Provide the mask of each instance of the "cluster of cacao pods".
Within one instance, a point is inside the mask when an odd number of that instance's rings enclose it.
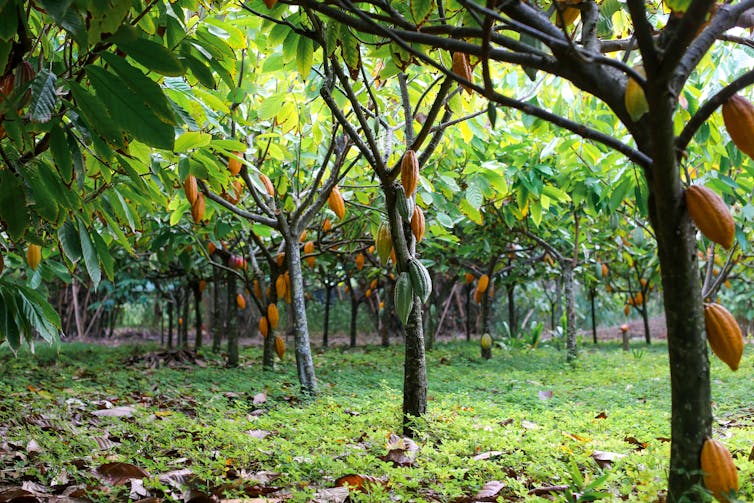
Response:
[[[479,278],[477,284],[474,295],[474,299],[476,303],[481,303],[484,295],[487,291],[489,284],[489,276],[486,274],[482,274]]]

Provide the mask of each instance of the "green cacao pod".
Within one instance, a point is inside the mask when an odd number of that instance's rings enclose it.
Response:
[[[411,279],[409,273],[405,272],[401,272],[397,280],[395,287],[394,301],[397,313],[399,318],[404,325],[406,325],[413,306],[413,291]]]
[[[432,282],[428,270],[417,260],[413,259],[408,262],[408,270],[413,288],[423,303],[427,301],[432,291]]]
[[[406,195],[404,188],[400,184],[396,188],[396,207],[401,217],[404,221],[409,221],[413,214],[415,205],[412,197]]]
[[[376,250],[381,263],[386,264],[392,250],[392,239],[389,224],[384,221],[379,227],[375,241]]]
[[[487,349],[491,349],[492,345],[492,338],[489,333],[484,333],[480,340],[480,342],[481,348],[487,350]]]

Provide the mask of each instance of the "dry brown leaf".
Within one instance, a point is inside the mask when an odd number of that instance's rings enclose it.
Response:
[[[247,430],[245,433],[250,436],[250,437],[259,439],[263,439],[271,435],[273,433],[272,432],[265,430]]]
[[[596,418],[594,419],[605,419],[608,417],[606,413],[607,412],[602,411],[594,417]]]
[[[489,459],[498,457],[504,454],[504,452],[500,451],[486,451],[488,452],[481,453],[473,457],[472,459],[477,460],[487,460]]]
[[[641,450],[645,449],[648,445],[648,442],[642,442],[637,439],[634,437],[630,436],[626,436],[625,438],[624,436],[624,441],[632,445],[636,446],[636,450]]]
[[[25,448],[26,452],[31,455],[34,455],[39,454],[43,452],[43,450],[36,440],[34,439],[30,439],[27,444]]]
[[[127,406],[118,406],[120,407],[115,407],[93,411],[92,415],[100,417],[132,417],[136,411],[135,407]]]
[[[367,492],[370,490],[370,486],[377,485],[387,486],[387,480],[372,476],[360,474],[350,474],[337,478],[334,483],[335,487],[340,487],[347,486],[351,489],[363,492]]]
[[[498,494],[505,486],[505,484],[499,481],[490,481],[485,483],[481,490],[475,495],[474,499],[477,501],[496,501]]]
[[[312,503],[343,503],[347,501],[349,496],[349,490],[345,487],[336,487],[332,488],[328,488],[317,491],[313,497]]]
[[[624,454],[617,453],[605,451],[594,451],[591,456],[595,461],[601,468],[610,467],[612,463],[619,459],[626,457],[626,455]]]
[[[147,472],[141,468],[131,464],[122,462],[114,462],[101,465],[96,471],[105,479],[105,481],[114,485],[122,485],[126,483],[131,479],[141,479],[149,476]]]
[[[525,429],[538,429],[539,425],[533,422],[526,420],[522,420],[521,422],[521,426]]]

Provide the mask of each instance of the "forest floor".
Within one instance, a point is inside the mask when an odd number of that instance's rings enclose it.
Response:
[[[406,501],[461,503],[503,501],[612,501],[663,502],[669,449],[669,392],[667,350],[663,341],[648,346],[635,339],[630,352],[621,351],[617,343],[583,344],[577,364],[567,365],[563,353],[546,341],[535,349],[524,346],[494,349],[492,360],[480,359],[478,342],[441,342],[427,354],[429,390],[428,413],[415,423],[416,437],[406,439],[401,429],[402,347],[365,346],[350,350],[332,349],[314,355],[321,395],[305,401],[298,392],[295,363],[288,353],[273,371],[262,372],[258,346],[243,350],[239,368],[227,369],[221,356],[206,352],[166,353],[154,344],[107,346],[73,343],[53,348],[39,346],[35,355],[0,353],[0,502],[53,502],[162,501],[248,503],[318,502],[325,503]],[[741,501],[754,501],[754,462],[750,456],[754,442],[754,410],[750,401],[754,364],[746,355],[737,374],[713,358],[714,436],[729,446],[739,471]]]

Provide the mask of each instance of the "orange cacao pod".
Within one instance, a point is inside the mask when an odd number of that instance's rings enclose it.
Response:
[[[288,271],[285,272],[284,277],[286,288],[285,299],[288,304],[292,303],[291,302],[291,284],[290,275]]]
[[[198,196],[198,188],[197,181],[196,177],[192,175],[188,175],[184,182],[184,191],[188,201],[192,205],[192,207]]]
[[[411,219],[410,225],[413,233],[416,239],[417,243],[421,241],[423,237],[425,230],[425,218],[423,212],[419,206],[415,204],[414,208],[414,212]]]
[[[332,229],[332,223],[329,218],[325,218],[322,225],[322,231],[326,233],[331,231]]]
[[[741,330],[733,315],[724,306],[714,303],[704,305],[704,314],[707,339],[714,354],[730,367],[733,371],[737,370],[744,348],[744,342]]]
[[[210,241],[207,246],[207,251],[209,255],[211,255],[215,253],[217,249],[216,245],[212,242]]]
[[[203,293],[206,288],[207,284],[206,280],[200,280],[198,284],[198,287],[199,293]]]
[[[568,27],[575,22],[575,20],[579,17],[581,12],[578,7],[568,6],[564,6],[559,14],[556,10],[555,14],[556,18],[555,17],[556,26],[561,27],[563,26]],[[558,3],[562,5],[568,2],[563,2],[559,1]]]
[[[601,266],[601,273],[603,278],[605,278],[607,277],[609,272],[608,267],[607,265],[603,263]]]
[[[403,187],[407,198],[411,197],[415,191],[418,183],[419,175],[419,166],[417,157],[414,150],[407,150],[402,158],[400,172],[401,184]]]
[[[242,166],[242,162],[238,159],[243,156],[243,152],[233,152],[233,155],[228,158],[228,168],[232,176],[236,176],[240,173]]]
[[[484,292],[482,292],[477,289],[474,294],[474,299],[477,304],[481,304],[484,294]]]
[[[624,315],[627,316],[628,316],[630,312],[630,308],[629,304],[626,304],[624,307]]]
[[[236,299],[236,301],[238,308],[242,310],[246,308],[246,301],[243,295],[241,294],[237,294]]]
[[[281,336],[277,336],[276,335],[274,344],[276,353],[280,359],[284,359],[283,358],[285,354],[285,343]]]
[[[365,261],[365,257],[362,253],[358,253],[355,258],[355,262],[356,264],[357,270],[361,271],[363,269]]]
[[[276,263],[278,267],[282,267],[285,262],[285,253],[283,252],[281,252],[277,254],[276,259]]]
[[[345,207],[344,201],[337,185],[332,188],[332,189],[328,198],[328,204],[330,208],[338,217],[341,221],[344,217],[346,212]]]
[[[275,190],[270,178],[266,175],[264,174],[260,174],[260,179],[262,182],[268,195],[273,198],[275,194]]]
[[[486,274],[482,274],[484,275],[481,275],[478,281],[477,290],[483,293],[487,290],[489,283],[489,276]]]
[[[314,241],[307,241],[304,245],[303,250],[305,255],[310,255],[314,253],[315,249],[315,245]],[[304,259],[310,267],[314,267],[315,261],[315,256],[308,256],[304,258]]]
[[[279,313],[276,304],[269,304],[267,308],[267,318],[269,321],[270,327],[273,329],[277,328],[279,320]]]
[[[279,275],[276,280],[275,285],[277,297],[281,299],[285,297],[287,292],[287,285],[286,280],[284,275]]]
[[[738,491],[738,475],[737,470],[730,453],[726,447],[720,442],[708,437],[705,441],[702,448],[700,463],[703,474],[703,479],[705,487],[711,492],[718,501],[723,502],[734,501],[730,498]]]
[[[191,212],[193,219],[196,224],[200,223],[204,217],[205,211],[205,199],[203,193],[198,193],[196,199],[191,207]]]
[[[300,234],[299,238],[299,242],[302,243],[306,241],[307,233],[307,231],[305,230]]]
[[[272,9],[276,4],[278,0],[264,0],[264,2],[268,9]]]
[[[754,158],[754,105],[742,96],[736,94],[727,101],[722,107],[722,115],[726,129],[735,145],[743,152],[751,158]]]
[[[466,284],[470,284],[472,283],[474,279],[474,275],[472,273],[468,272],[465,274],[465,278]]]
[[[710,189],[700,185],[694,185],[685,190],[685,201],[689,215],[702,234],[712,241],[728,249],[733,245],[735,234],[735,224],[728,208],[720,196]]]
[[[255,296],[257,299],[261,299],[262,295],[259,279],[254,279],[253,282],[253,292]]]
[[[452,71],[469,82],[473,82],[473,76],[469,61],[469,57],[466,53],[454,52],[452,56]],[[462,84],[463,88],[470,94],[472,90],[468,85]]]
[[[268,335],[269,331],[268,321],[266,317],[262,316],[259,320],[258,325],[258,329],[261,334],[265,339]]]
[[[41,246],[34,244],[29,244],[26,253],[26,258],[28,264],[32,270],[36,270],[39,265],[41,261]]]

